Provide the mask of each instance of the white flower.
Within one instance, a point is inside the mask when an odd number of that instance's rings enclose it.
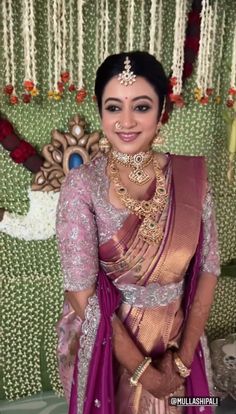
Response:
[[[55,229],[56,209],[59,197],[59,193],[35,191],[28,189],[28,194],[30,201],[30,207],[27,215],[23,216],[17,214],[5,212],[3,219],[0,223],[0,231],[1,231],[13,237],[25,240],[45,240],[51,237],[55,234]]]

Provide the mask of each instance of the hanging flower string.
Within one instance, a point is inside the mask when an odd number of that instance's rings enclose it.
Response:
[[[203,105],[207,104],[209,102],[209,98],[213,91],[213,80],[214,55],[214,50],[216,35],[216,24],[217,14],[218,0],[215,3],[214,8],[209,4],[209,0],[202,0],[201,25],[201,30],[200,41],[199,56],[197,68],[197,86],[194,91],[194,94],[196,101]]]
[[[25,91],[22,96],[23,103],[29,103],[31,100],[31,98],[38,95],[37,83],[36,74],[36,60],[35,37],[35,26],[34,15],[33,0],[22,0],[22,34],[24,46],[24,64],[25,74],[23,83]]]
[[[4,88],[4,92],[9,98],[9,103],[13,105],[17,104],[19,101],[15,89],[15,67],[14,44],[13,20],[12,11],[12,0],[2,0],[3,30],[3,53],[5,61],[5,76],[6,84]]]
[[[184,107],[184,102],[182,94],[182,81],[184,62],[184,53],[185,31],[186,23],[187,15],[186,17],[187,7],[187,0],[176,0],[176,7],[174,35],[173,59],[172,70],[172,76],[170,80],[173,92],[170,95],[170,101],[174,103],[178,107]]]
[[[232,57],[231,70],[230,83],[230,87],[228,91],[227,107],[229,108],[226,121],[228,122],[229,130],[228,148],[229,154],[229,158],[228,177],[229,181],[232,181],[234,177],[234,162],[236,154],[236,26],[234,32],[232,48]]]
[[[78,90],[76,96],[76,102],[78,103],[82,103],[86,97],[87,95],[87,91],[85,90],[83,78],[84,60],[84,52],[83,48],[84,40],[84,27],[83,10],[84,0],[77,0],[77,23],[78,33],[77,31],[78,39]]]
[[[220,93],[220,89],[221,75],[220,66],[222,61],[223,49],[224,42],[225,24],[225,11],[224,9],[223,14],[221,28],[220,34],[221,32],[220,43],[220,47],[218,61],[217,69],[216,70],[217,74],[216,93],[215,102],[218,104],[220,104],[221,100]]]
[[[116,25],[115,34],[116,32],[115,40],[116,38],[115,45],[115,53],[119,53],[120,49],[120,20],[121,16],[120,5],[120,0],[117,0],[116,3]]]
[[[140,50],[144,50],[145,32],[145,12],[144,8],[145,4],[145,0],[141,0],[141,15],[140,32]]]

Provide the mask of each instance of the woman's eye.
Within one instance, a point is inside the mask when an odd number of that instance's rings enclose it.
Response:
[[[145,112],[149,110],[150,108],[150,106],[148,105],[139,105],[135,107],[135,110],[142,112]]]
[[[109,105],[109,106],[105,108],[107,110],[111,112],[115,112],[119,110],[120,108],[118,106],[114,105]]]

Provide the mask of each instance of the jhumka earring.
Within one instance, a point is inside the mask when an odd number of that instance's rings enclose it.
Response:
[[[161,132],[161,127],[162,125],[160,121],[157,125],[156,132],[156,134],[152,142],[153,147],[154,146],[159,145],[163,145],[165,141],[165,139],[161,133],[160,130]]]
[[[111,148],[111,146],[108,140],[105,135],[99,140],[99,143],[98,143],[100,151],[105,154],[109,152]]]
[[[154,146],[159,145],[163,145],[165,141],[165,139],[162,134],[161,132],[162,124],[163,115],[164,115],[166,108],[166,99],[164,99],[164,101],[162,111],[160,117],[160,119],[157,125],[156,132],[156,134],[152,142],[153,147]]]

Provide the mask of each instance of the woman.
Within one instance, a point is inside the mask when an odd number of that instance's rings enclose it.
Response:
[[[130,52],[109,56],[98,69],[95,86],[95,92],[105,138],[102,139],[103,148],[110,149],[107,156],[98,157],[88,165],[70,171],[62,185],[57,218],[57,234],[65,283],[65,300],[63,316],[58,325],[59,337],[59,363],[61,378],[69,405],[69,413],[137,414],[146,413],[164,414],[182,412],[182,408],[169,406],[169,396],[208,396],[209,391],[201,340],[213,298],[219,267],[219,260],[212,203],[207,181],[203,157],[176,156],[152,152],[152,146],[157,140],[167,92],[167,79],[160,63],[152,56],[145,52]],[[188,407],[188,413],[199,412],[193,407]],[[210,413],[212,409],[205,407],[205,413]]]

